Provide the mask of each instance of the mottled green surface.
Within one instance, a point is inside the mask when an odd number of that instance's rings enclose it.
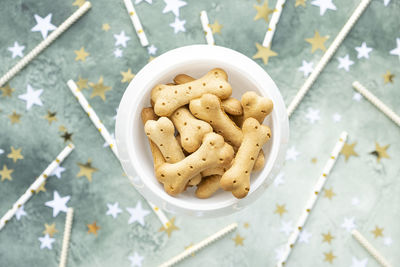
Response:
[[[274,266],[276,250],[287,242],[287,236],[279,231],[282,222],[296,221],[335,142],[342,130],[349,131],[349,142],[358,142],[355,148],[360,157],[352,157],[347,161],[340,157],[326,185],[337,194],[331,199],[321,197],[305,228],[312,235],[308,243],[297,243],[287,266],[351,266],[353,256],[360,260],[368,257],[368,266],[379,266],[341,226],[345,218],[354,217],[358,229],[396,266],[399,262],[400,236],[400,185],[398,181],[400,173],[400,129],[364,99],[359,102],[353,100],[352,81],[357,79],[400,114],[400,81],[399,58],[388,53],[396,46],[396,37],[400,37],[399,26],[400,3],[394,0],[386,8],[381,0],[374,0],[351,32],[290,120],[291,136],[289,147],[293,146],[301,153],[296,160],[287,161],[283,170],[285,183],[278,186],[272,185],[259,200],[240,213],[217,219],[198,219],[176,215],[176,225],[181,229],[170,237],[159,231],[160,223],[154,214],[147,215],[144,228],[137,223],[128,225],[129,215],[124,208],[134,207],[139,199],[148,208],[123,174],[119,164],[108,148],[103,148],[104,142],[66,86],[67,79],[77,80],[79,75],[95,83],[103,75],[105,84],[112,87],[105,102],[98,97],[88,100],[110,131],[114,129],[114,114],[127,83],[121,83],[120,72],[131,68],[135,74],[147,63],[149,56],[146,50],[140,46],[122,1],[95,0],[90,11],[10,82],[15,91],[12,97],[0,97],[0,148],[5,151],[0,157],[0,169],[4,164],[15,170],[12,174],[13,180],[0,182],[0,214],[4,213],[54,158],[65,145],[58,128],[62,124],[73,134],[72,139],[77,148],[62,165],[66,168],[61,180],[53,177],[48,181],[45,192],[41,192],[24,206],[27,214],[18,221],[14,218],[0,233],[0,266],[57,266],[61,248],[65,212],[53,218],[51,208],[44,206],[45,202],[53,199],[53,191],[57,190],[61,196],[72,195],[67,205],[76,209],[67,266],[130,266],[128,257],[135,252],[144,257],[143,266],[154,266],[178,253],[191,243],[195,243],[231,222],[239,222],[237,233],[244,237],[244,246],[235,246],[232,234],[186,260],[181,266]],[[216,19],[224,26],[220,35],[214,35],[217,45],[229,47],[249,56],[256,54],[255,42],[262,43],[267,25],[263,20],[254,21],[256,1],[190,1],[180,11],[180,18],[186,20],[186,32],[175,34],[168,24],[174,21],[173,13],[161,14],[165,4],[160,0],[154,0],[153,5],[143,2],[136,6],[150,42],[158,48],[157,55],[177,47],[205,42],[198,15],[201,10],[207,10],[211,23]],[[310,45],[303,40],[312,37],[315,30],[330,37],[326,44],[330,44],[359,1],[355,0],[333,0],[338,11],[328,10],[323,17],[319,15],[319,8],[311,5],[309,0],[306,7],[294,7],[294,0],[288,0],[273,41],[273,48],[279,55],[265,65],[258,61],[276,82],[287,105],[306,78],[298,70],[303,59],[317,64],[323,53],[319,50],[312,55]],[[25,46],[24,55],[42,40],[40,33],[29,31],[35,24],[34,13],[44,17],[49,13],[53,14],[52,23],[59,26],[76,8],[71,1],[32,0],[20,1],[2,0],[0,4],[0,74],[4,73],[17,62],[7,49],[16,41]],[[33,106],[28,112],[18,95],[25,93],[28,82],[35,90],[44,89],[41,99],[44,106]],[[52,250],[40,250],[38,237],[43,237],[44,223],[54,223],[59,231]],[[123,58],[115,58],[113,52],[115,48],[113,34],[119,34],[123,30],[131,39],[123,52]],[[86,178],[75,178],[80,169],[76,163],[84,163],[90,158],[97,169],[90,184]],[[390,157],[377,163],[375,156],[369,153],[375,149],[376,140],[381,145],[391,144],[387,151]],[[364,41],[373,49],[369,59],[358,59],[354,48]],[[337,56],[344,57],[347,53],[355,63],[348,72],[338,68]],[[117,202],[124,211],[115,219],[106,215],[107,204]],[[320,110],[320,121],[310,125],[305,116],[309,107]],[[11,146],[21,148],[24,159],[14,163],[7,156]],[[90,53],[85,62],[75,61],[74,51],[83,46]],[[11,125],[8,115],[15,110],[22,115],[20,124]],[[43,118],[49,110],[57,112],[58,121],[51,125]],[[87,225],[96,221],[101,228],[96,236],[87,233]],[[388,70],[395,74],[394,83],[384,85],[382,75]],[[285,204],[288,211],[281,217],[274,213],[277,204]],[[332,244],[322,243],[322,234],[330,231],[334,237]],[[377,226],[384,228],[383,237],[374,238],[371,232]],[[336,257],[332,264],[324,262],[324,253],[331,251]],[[102,23],[109,23],[111,28],[107,33],[101,29]],[[331,117],[338,112],[342,119],[336,123]],[[390,237],[394,242],[389,246],[384,245],[384,239]],[[357,205],[350,204],[355,196],[361,202]],[[89,98],[91,89],[83,92]],[[275,0],[268,4],[273,7]]]

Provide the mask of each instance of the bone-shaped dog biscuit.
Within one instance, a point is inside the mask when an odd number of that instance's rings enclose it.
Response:
[[[258,155],[254,165],[252,171],[259,171],[264,168],[265,162],[265,156],[263,150],[261,149]]]
[[[232,191],[232,194],[237,198],[242,198],[246,196],[250,189],[250,173],[254,166],[257,157],[261,148],[271,137],[271,132],[269,126],[261,125],[255,118],[249,118],[244,121],[242,129],[243,133],[243,141],[236,155],[232,165],[224,174],[221,179],[220,184],[223,189],[227,191]]]
[[[240,145],[243,137],[241,129],[233,122],[223,110],[221,106],[221,102],[219,98],[215,95],[211,94],[204,94],[201,98],[195,99],[191,101],[189,106],[190,110],[194,116],[210,123],[213,128],[217,133],[222,135],[228,143],[232,144],[237,149]]]
[[[232,88],[227,81],[227,74],[221,69],[213,69],[201,78],[185,84],[171,86],[165,85],[158,85],[154,87],[151,93],[151,98],[154,102],[154,110],[157,115],[162,116],[169,116],[178,108],[189,103],[193,99],[197,98],[206,93],[212,93],[223,99],[228,98],[232,92]]]
[[[197,188],[195,192],[195,195],[199,198],[203,199],[211,197],[212,195],[220,189],[220,183],[221,175],[215,174],[217,175],[213,175],[206,177],[204,177],[201,182],[197,186]]]
[[[242,121],[244,121],[248,118],[251,117],[256,119],[261,124],[264,120],[267,115],[270,114],[273,108],[273,103],[270,98],[260,96],[256,93],[252,91],[249,91],[242,95],[241,102],[241,103],[243,107],[243,117]]]
[[[223,109],[228,114],[237,116],[243,114],[243,109],[240,101],[232,97],[230,97],[230,98],[222,100],[221,101]],[[195,80],[195,78],[185,74],[179,74],[174,78],[174,82],[177,84],[184,84]]]
[[[167,193],[171,195],[176,195],[182,192],[190,179],[204,170],[210,168],[230,164],[234,154],[233,148],[224,141],[223,137],[215,133],[209,133],[204,136],[202,144],[199,149],[184,159],[176,163],[163,163],[156,171],[156,177],[164,184],[164,188]]]
[[[187,107],[181,107],[176,110],[170,117],[180,135],[180,141],[182,146],[184,150],[190,153],[194,152],[196,150],[200,147],[203,137],[205,134],[213,131],[212,127],[208,123],[201,120],[196,119],[190,112]]]

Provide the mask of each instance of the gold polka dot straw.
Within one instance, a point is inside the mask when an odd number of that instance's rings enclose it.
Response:
[[[28,201],[38,189],[53,172],[66,157],[71,153],[75,146],[71,143],[66,146],[55,159],[50,164],[25,192],[13,205],[11,209],[0,219],[0,231],[4,227],[7,222],[14,216],[18,209]]]
[[[40,43],[31,51],[24,57],[13,67],[2,77],[0,79],[0,88],[8,81],[13,77],[22,69],[48,46],[66,30],[76,21],[84,14],[89,10],[91,6],[91,2],[86,2],[67,19],[55,30],[45,39]]]
[[[139,18],[137,14],[131,1],[132,0],[124,0],[124,3],[129,15],[141,44],[144,47],[149,45],[147,38],[142,26]]]
[[[287,243],[284,248],[285,250],[283,256],[278,263],[277,266],[280,267],[284,266],[298,238],[300,233],[306,222],[327,180],[328,176],[334,165],[340,152],[341,151],[346,140],[348,135],[347,132],[342,132],[339,139],[331,153],[329,158],[324,167],[322,173],[318,179],[304,208],[302,213],[295,226],[294,230],[290,236]]]
[[[109,145],[112,151],[118,160],[118,155],[116,147],[115,142],[106,128],[100,120],[93,108],[90,105],[74,81],[70,80],[67,83],[70,90],[77,99],[79,103],[99,132],[104,139]],[[168,228],[169,223],[168,219],[162,210],[153,204],[149,202],[148,203],[151,207],[153,211],[157,216],[165,228]]]
[[[208,18],[207,13],[207,12],[203,10],[200,14],[200,18],[203,30],[204,31],[206,40],[208,45],[215,45],[215,44],[211,28],[210,27]]]
[[[272,48],[271,47],[272,40],[276,30],[276,26],[278,23],[286,0],[278,0],[276,3],[275,9],[273,13],[263,42],[263,46]]]
[[[332,57],[349,32],[357,21],[368,5],[371,0],[362,0],[348,20],[342,28],[317,65],[298,92],[288,107],[287,112],[290,117],[303,98],[315,81],[326,65]]]

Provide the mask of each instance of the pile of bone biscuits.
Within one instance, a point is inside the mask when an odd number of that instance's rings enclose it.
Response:
[[[158,181],[163,184],[166,192],[174,197],[184,191],[188,186],[197,186],[195,195],[199,198],[209,198],[220,188],[226,191],[231,191],[236,198],[244,198],[250,190],[250,178],[251,172],[261,170],[265,163],[264,153],[262,147],[271,137],[270,127],[262,124],[266,116],[272,112],[273,104],[269,98],[260,96],[251,90],[243,94],[240,101],[232,97],[232,88],[228,81],[227,73],[221,69],[217,68],[212,70],[197,80],[185,74],[178,74],[174,79],[174,83],[158,85],[153,88],[151,94],[151,101],[152,107],[144,108],[141,114],[145,132],[149,140],[154,163],[155,174]]]

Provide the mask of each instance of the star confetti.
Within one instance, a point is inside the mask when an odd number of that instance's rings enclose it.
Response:
[[[119,203],[117,202],[113,203],[115,204],[111,204],[107,203],[108,211],[107,209],[106,215],[109,215],[113,217],[114,219],[117,218],[118,214],[121,213],[122,213],[122,211],[119,207]]]
[[[17,43],[19,42],[14,42],[14,46],[12,47],[8,47],[8,52],[9,50],[12,54],[12,58],[14,58],[18,56],[19,57],[23,57],[23,51],[25,48],[25,46],[21,46]]]
[[[23,216],[27,216],[27,214],[24,209],[24,206],[22,206],[24,205],[20,206],[17,210],[15,214],[16,219],[19,221]]]
[[[75,6],[81,7],[85,2],[87,0],[75,0],[72,5]]]
[[[114,56],[117,58],[121,58],[123,55],[123,51],[121,49],[117,48],[113,51]]]
[[[334,235],[333,237],[329,231],[327,234],[322,233],[324,234],[322,234],[323,238],[322,242],[326,242],[330,244],[332,243],[330,242],[334,239]]]
[[[354,217],[350,218],[344,218],[344,221],[342,225],[340,226],[345,229],[349,232],[351,232],[354,228],[355,230],[356,226],[354,222]]]
[[[265,0],[263,4],[259,6],[255,5],[253,6],[257,11],[257,13],[255,17],[254,18],[255,21],[259,19],[264,19],[268,24],[269,20],[269,16],[275,11],[273,9],[269,9],[268,4],[268,0]]]
[[[368,259],[369,258],[365,258],[361,260],[359,260],[355,257],[352,257],[352,265],[349,267],[367,267]]]
[[[16,149],[12,146],[9,148],[11,148],[11,152],[7,155],[7,159],[8,158],[12,159],[14,163],[18,161],[16,160],[23,159],[24,159],[23,155],[21,155],[21,152],[22,148]]]
[[[130,37],[126,36],[124,31],[120,31],[122,32],[119,34],[114,34],[114,37],[116,41],[115,43],[115,47],[116,46],[122,45],[120,46],[126,47],[127,45],[127,41],[131,40],[130,39]]]
[[[81,76],[79,76],[78,79],[78,81],[76,81],[77,87],[78,85],[79,90],[86,89],[90,88],[88,86],[88,79],[81,78]]]
[[[327,198],[331,200],[336,194],[334,193],[332,188],[328,189],[324,189],[324,197]]]
[[[296,161],[298,156],[300,155],[300,151],[299,153],[293,145],[291,148],[287,149],[286,154],[286,160],[291,160]]]
[[[64,139],[64,142],[71,141],[72,139],[71,140],[73,133],[68,133],[70,132],[66,131],[60,136]]]
[[[281,205],[276,204],[276,208],[274,212],[275,214],[279,214],[279,215],[281,218],[283,214],[287,212],[286,207],[285,209],[285,204]]]
[[[90,54],[84,50],[84,47],[81,47],[80,50],[74,50],[74,52],[76,55],[75,61],[82,60],[80,61],[85,61],[86,59]]]
[[[179,230],[179,228],[174,224],[175,222],[175,217],[172,218],[172,219],[167,222],[167,227],[162,226],[159,230],[160,231],[165,231],[167,234],[169,238],[174,230],[175,231]]]
[[[50,250],[52,249],[52,245],[54,241],[55,243],[55,239],[50,237],[47,233],[44,237],[39,237],[38,240],[39,240],[41,244],[40,245],[40,249],[42,249],[46,248]]]
[[[56,169],[50,174],[56,176],[59,180],[61,177],[62,172],[66,171],[65,170],[65,168],[61,166],[57,166]]]
[[[302,72],[303,72],[305,78],[306,77],[313,71],[313,63],[311,62],[307,62],[306,60],[302,60],[302,65],[298,70]]]
[[[358,53],[357,56],[358,59],[363,58],[369,59],[369,53],[374,50],[370,47],[367,47],[366,42],[363,42],[360,47],[355,47],[355,49],[357,52]]]
[[[349,56],[348,54],[343,57],[339,57],[337,58],[339,62],[338,70],[339,69],[343,69],[347,71],[347,73],[350,69],[350,66],[354,64],[354,61],[350,60]]]
[[[188,244],[190,245],[184,247],[185,250],[189,249],[193,247],[193,243]],[[191,255],[193,258],[195,255],[194,251]]]
[[[155,55],[157,51],[157,47],[155,47],[152,43],[152,45],[147,47],[148,53],[150,55]]]
[[[331,263],[333,263],[333,261],[336,257],[333,253],[332,251],[328,252],[324,252],[324,257],[325,255],[324,261]]]
[[[26,109],[29,110],[34,104],[41,106],[43,105],[41,100],[40,97],[43,91],[43,89],[35,90],[28,84],[27,87],[27,92],[18,96],[19,99],[26,101]]]
[[[162,13],[164,13],[173,12],[176,17],[178,17],[180,12],[180,8],[187,5],[188,4],[184,1],[178,0],[164,0],[164,1],[166,5],[163,10]]]
[[[14,110],[12,114],[8,116],[12,124],[15,124],[20,122],[20,119],[21,115],[16,113]]]
[[[53,196],[53,200],[45,202],[45,206],[49,207],[53,209],[53,217],[56,217],[61,211],[66,213],[67,212],[67,208],[66,203],[70,200],[70,196],[60,197],[59,193],[56,191],[54,191]]]
[[[320,114],[319,116],[320,111],[316,109],[310,108],[308,108],[307,113],[305,116],[306,119],[312,124],[313,124],[318,121],[320,120]]]
[[[140,202],[139,200],[135,208],[129,208],[131,207],[126,208],[126,209],[130,215],[130,217],[128,223],[129,224],[133,224],[131,223],[137,222],[143,226],[144,226],[145,222],[144,221],[144,217],[148,215],[150,212],[151,211],[142,208],[141,200]]]
[[[329,36],[323,36],[325,37],[320,36],[319,32],[317,31],[315,31],[314,37],[310,38],[306,38],[305,40],[312,45],[311,52],[312,53],[319,49],[323,51],[327,51],[326,50],[325,44],[324,46],[325,41],[329,39]]]
[[[284,221],[281,222],[281,226],[279,230],[279,231],[285,233],[287,235],[289,235],[292,231],[293,230],[292,223],[291,221],[286,222]]]
[[[107,32],[108,31],[109,31],[111,27],[110,26],[108,23],[104,23],[102,26],[102,30]]]
[[[51,22],[52,14],[50,13],[44,18],[41,17],[36,14],[34,16],[35,19],[37,24],[31,29],[31,31],[36,32],[41,32],[41,34],[44,40],[47,36],[49,31],[55,30],[56,28]]]
[[[80,170],[78,174],[75,176],[79,178],[80,177],[85,176],[88,180],[90,183],[92,180],[92,176],[93,172],[97,172],[98,170],[98,169],[93,167],[91,163],[91,160],[89,159],[86,164],[78,163],[76,164],[79,166]]]
[[[2,97],[7,97],[5,96],[12,97],[12,93],[16,90],[13,88],[11,88],[9,84],[7,84],[3,87],[0,87],[0,89],[2,92]]]
[[[46,181],[44,181],[35,191],[36,195],[37,194],[40,192],[46,192],[46,187],[45,189]]]
[[[296,0],[295,5],[295,7],[297,7],[301,5],[301,6],[306,7],[306,0]]]
[[[122,78],[121,82],[124,83],[129,83],[135,76],[131,71],[130,67],[126,72],[121,71]]]
[[[332,0],[315,0],[311,2],[312,5],[317,6],[320,8],[320,16],[323,16],[328,9],[332,10],[336,10],[337,9],[335,5],[333,4]]]
[[[400,38],[396,38],[396,46],[397,44],[396,48],[392,49],[390,52],[391,55],[395,55],[399,56],[399,60],[400,58]]]
[[[131,263],[131,267],[140,267],[142,266],[142,262],[144,259],[144,257],[143,257],[136,252],[135,251],[133,255],[128,257],[128,258]]]
[[[374,230],[371,231],[371,232],[374,236],[374,238],[383,237],[383,231],[384,229],[377,226],[376,226]]]
[[[220,34],[221,34],[221,30],[223,27],[223,25],[219,24],[220,23],[216,20],[215,19],[214,23],[209,25],[211,28],[213,34],[219,33]]]
[[[174,30],[174,34],[176,34],[180,32],[186,32],[186,30],[184,26],[186,22],[186,20],[181,20],[177,17],[175,17],[175,21],[174,22],[169,24],[169,26],[173,28]]]
[[[308,244],[309,242],[310,237],[311,239],[312,233],[307,232],[305,229],[301,231],[299,237],[299,243],[304,243]]]
[[[7,165],[4,164],[3,167],[2,171],[1,169],[0,172],[1,180],[2,182],[6,179],[10,181],[12,180],[12,178],[11,174],[12,174],[14,170],[12,169],[8,169]]]
[[[97,235],[97,232],[100,228],[101,227],[97,225],[96,222],[91,223],[93,224],[87,224],[88,229],[87,233],[89,234],[91,233],[95,235]]]
[[[235,238],[233,238],[234,244],[235,242],[235,247],[240,245],[241,246],[245,245],[243,243],[243,242],[245,238],[241,236],[238,234],[237,233]]]
[[[384,146],[380,146],[376,141],[375,146],[375,151],[374,151],[370,153],[374,155],[378,158],[377,159],[378,164],[382,158],[390,158],[390,156],[388,155],[386,150],[389,148],[389,145]]]
[[[44,235],[48,234],[51,237],[53,237],[54,234],[58,232],[58,230],[56,228],[56,224],[54,223],[50,225],[46,223],[43,225],[45,226],[45,230],[43,232]]]
[[[387,72],[386,70],[386,73],[382,75],[384,80],[384,84],[391,83],[393,83],[393,78],[396,76],[393,74],[388,70]]]
[[[262,59],[264,64],[268,64],[269,58],[270,57],[276,56],[279,55],[268,47],[265,47],[258,43],[256,43],[257,52],[253,57],[253,59],[257,59],[261,58]]]
[[[50,126],[51,125],[53,121],[54,122],[57,121],[56,112],[52,112],[48,110],[47,113],[47,115],[43,117],[49,122]]]
[[[105,101],[106,99],[105,93],[113,88],[109,86],[105,86],[103,83],[103,78],[101,75],[97,84],[91,83],[88,84],[93,88],[93,89],[92,93],[90,97],[91,98],[98,96]]]
[[[355,142],[352,144],[344,143],[343,147],[340,153],[341,154],[345,156],[345,161],[346,161],[352,156],[356,156],[357,158],[358,154],[354,151],[354,148],[357,143]]]

